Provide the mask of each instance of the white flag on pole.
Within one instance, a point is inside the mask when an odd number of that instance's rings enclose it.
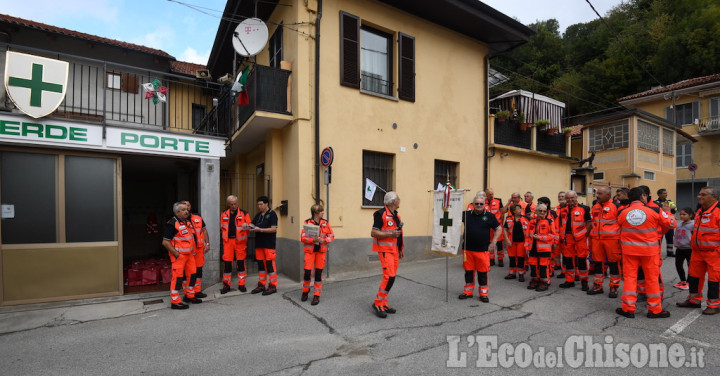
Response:
[[[365,197],[367,200],[372,201],[376,190],[377,189],[377,185],[372,181],[370,179],[366,178]]]
[[[462,235],[463,196],[465,192],[452,190],[450,196],[447,211],[443,210],[443,204],[445,192],[440,190],[433,193],[433,222],[432,251],[453,255],[457,255]]]

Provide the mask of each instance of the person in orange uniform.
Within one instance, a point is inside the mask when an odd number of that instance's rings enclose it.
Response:
[[[512,215],[507,218],[504,225],[505,231],[505,241],[510,259],[509,274],[505,276],[505,279],[517,279],[521,282],[525,282],[525,264],[527,253],[531,246],[530,231],[530,224],[528,219],[522,215],[523,211],[521,205],[517,204],[510,205],[510,212]]]
[[[713,315],[720,312],[720,211],[718,205],[718,190],[714,187],[703,187],[697,197],[701,208],[696,212],[694,229],[691,239],[692,255],[690,259],[688,272],[689,298],[683,302],[676,303],[678,307],[695,308],[700,308],[702,299],[702,283],[707,272],[708,278],[707,307],[702,313],[708,315]]]
[[[618,213],[618,223],[620,227],[620,240],[622,248],[623,278],[623,290],[621,298],[621,306],[615,310],[617,314],[633,319],[635,315],[637,296],[637,271],[639,266],[643,269],[646,277],[646,289],[648,310],[647,318],[664,318],[669,317],[670,313],[662,309],[659,281],[659,264],[657,260],[660,249],[657,233],[659,227],[666,230],[675,226],[675,218],[669,214],[669,207],[664,210],[647,206],[648,196],[640,186],[631,189],[629,195],[630,205]]]
[[[182,202],[176,202],[173,206],[173,210],[174,216],[167,223],[164,231],[162,243],[163,247],[168,250],[172,264],[172,279],[170,285],[171,309],[187,309],[189,306],[182,303],[177,287],[183,285],[183,279],[187,277],[190,281],[190,285],[194,286],[195,280],[195,260],[193,254],[195,248],[194,229],[188,218],[189,214],[187,206]],[[194,289],[189,286],[185,288],[184,300],[190,303],[197,304],[202,303],[202,300],[194,296]]]
[[[485,197],[475,197],[473,204],[474,209],[463,212],[463,221],[465,225],[463,249],[463,268],[465,272],[465,284],[463,293],[458,298],[462,300],[472,298],[475,285],[475,274],[477,273],[479,297],[481,302],[488,303],[489,299],[488,273],[490,269],[489,251],[495,248],[502,230],[501,226],[496,217],[485,210]]]
[[[594,279],[593,287],[586,294],[591,295],[604,294],[604,264],[606,257],[610,275],[609,290],[609,298],[617,298],[618,292],[621,277],[618,263],[621,259],[621,250],[619,241],[620,233],[620,229],[617,220],[618,208],[611,199],[612,192],[610,187],[606,186],[602,186],[597,189],[596,197],[598,202],[593,206],[591,215],[593,225],[590,233],[592,250],[592,256],[594,267]]]
[[[503,216],[505,212],[503,208],[502,200],[494,197],[494,190],[488,187],[485,191],[485,210],[494,215],[499,223],[503,223]],[[500,267],[504,267],[504,256],[505,252],[503,246],[503,231],[500,231],[500,235],[496,243],[496,247],[489,250],[489,258],[490,266],[494,266],[496,262],[495,258],[497,253],[497,265]],[[494,238],[494,230],[491,230],[490,238]]]
[[[371,236],[373,239],[373,244],[372,251],[377,252],[381,264],[383,276],[374,302],[372,308],[377,317],[386,318],[388,314],[395,314],[397,310],[387,305],[387,297],[394,283],[399,262],[404,256],[403,252],[404,246],[403,240],[402,223],[397,211],[400,206],[400,199],[396,192],[390,191],[385,194],[384,199],[384,207],[374,213],[374,222],[371,231]]]
[[[250,292],[253,294],[262,293],[262,295],[270,295],[277,292],[276,246],[276,237],[278,221],[277,214],[269,207],[269,198],[266,196],[260,196],[257,201],[257,205],[259,212],[253,219],[250,227],[250,231],[255,232],[255,246],[256,258],[258,263],[259,277],[258,286]],[[266,288],[266,282],[269,278],[269,282]]]
[[[220,222],[220,227],[223,244],[223,249],[222,258],[224,267],[221,294],[225,294],[231,290],[232,268],[233,261],[236,260],[237,266],[238,288],[240,292],[247,292],[246,283],[247,274],[246,263],[246,254],[250,220],[249,214],[238,207],[238,198],[233,195],[229,195],[226,200],[227,210],[221,213]]]
[[[201,216],[192,213],[191,203],[188,200],[182,201],[187,207],[190,214],[189,219],[193,227],[195,236],[195,249],[196,279],[193,287],[196,298],[204,298],[208,295],[202,292],[202,285],[203,267],[205,263],[205,254],[210,250],[209,243],[209,238],[205,223]],[[189,280],[184,282],[189,285]]]
[[[313,267],[315,268],[314,283],[314,296],[311,305],[318,305],[322,291],[322,275],[326,262],[326,256],[328,249],[328,244],[334,240],[334,233],[328,221],[323,218],[324,214],[324,209],[322,205],[316,204],[311,207],[311,218],[305,220],[304,224],[318,226],[318,234],[315,236],[307,236],[304,226],[301,232],[301,242],[303,243],[304,259],[304,276],[302,286],[302,290],[301,301],[307,301],[310,289],[311,275]]]
[[[560,245],[560,232],[559,227],[560,223],[559,220],[559,216],[560,210],[566,206],[565,195],[565,191],[560,191],[558,194],[558,204],[554,209],[556,217],[555,222],[557,232],[558,236],[558,242],[553,249],[552,254],[552,266],[553,270],[561,270],[557,278],[564,278],[564,273],[562,273],[562,253]]]
[[[524,194],[524,201],[526,205],[524,206],[523,211],[523,215],[530,220],[535,218],[535,213],[536,205],[533,201],[534,199],[534,194],[529,191]]]
[[[558,226],[561,251],[563,256],[563,272],[566,281],[558,286],[561,288],[569,288],[575,286],[575,275],[580,279],[583,291],[589,291],[588,278],[588,268],[587,259],[589,252],[587,241],[587,235],[592,226],[591,222],[590,209],[584,205],[578,204],[577,199],[577,192],[570,190],[565,193],[566,206],[560,210],[559,215],[560,222]]]
[[[530,230],[532,241],[532,245],[529,254],[528,262],[531,272],[531,280],[527,288],[534,289],[539,292],[547,290],[550,284],[550,262],[553,245],[557,242],[557,236],[554,223],[552,219],[548,217],[548,206],[540,202],[535,209],[536,218],[531,221],[530,226]]]

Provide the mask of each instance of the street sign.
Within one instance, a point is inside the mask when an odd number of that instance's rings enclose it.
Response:
[[[697,165],[698,164],[692,163],[688,165],[688,170],[692,172],[696,171],[698,167]]]
[[[330,147],[325,147],[321,153],[321,162],[322,166],[327,167],[331,166],[333,162],[334,158],[334,153],[332,148]]]

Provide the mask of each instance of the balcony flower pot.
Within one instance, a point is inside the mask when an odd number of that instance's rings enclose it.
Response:
[[[509,111],[505,110],[506,111],[500,111],[495,114],[496,118],[498,122],[504,122],[508,119],[509,119],[511,115]]]
[[[553,135],[557,133],[558,131],[558,129],[556,127],[552,127],[547,129],[547,134],[549,135]]]

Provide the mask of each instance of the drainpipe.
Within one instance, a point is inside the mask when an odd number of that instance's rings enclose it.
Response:
[[[315,198],[316,204],[320,204],[320,176],[321,172],[320,157],[320,138],[319,99],[320,91],[319,87],[320,79],[320,23],[322,16],[322,0],[318,0],[318,7],[315,25],[316,30],[315,37],[316,46],[315,57],[315,107],[314,111],[315,125],[315,144],[316,148],[315,157]]]
[[[483,159],[483,182],[486,188],[489,187],[488,178],[488,167],[489,165],[488,158],[495,156],[495,151],[493,148],[493,154],[489,156],[489,92],[489,82],[488,78],[489,66],[489,58],[487,54],[484,59],[485,71],[484,80],[483,85],[486,98],[485,102],[484,119],[485,125],[484,130],[484,134],[486,151],[486,155]]]

